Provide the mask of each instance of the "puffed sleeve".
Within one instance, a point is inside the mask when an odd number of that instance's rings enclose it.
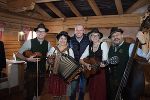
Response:
[[[55,49],[53,46],[49,51],[48,50],[47,56],[52,55],[54,53]]]
[[[148,58],[146,57],[147,55],[139,48],[137,48],[137,52],[136,52],[138,56],[145,58]],[[134,46],[133,42],[131,45],[130,43],[129,50],[129,56],[131,56]]]
[[[74,58],[74,54],[72,49],[70,47],[69,49],[69,55]]]
[[[51,45],[49,41],[48,43],[48,51],[50,51],[51,47]]]
[[[104,41],[101,45],[102,55],[102,59],[103,61],[108,59],[108,54],[109,48],[107,43],[105,42]]]

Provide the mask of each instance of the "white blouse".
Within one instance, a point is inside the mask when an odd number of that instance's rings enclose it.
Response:
[[[103,61],[108,59],[108,54],[109,48],[106,42],[103,42],[101,45],[102,55],[102,59]],[[79,58],[82,59],[83,59],[87,57],[88,55],[89,57],[89,45],[88,45],[85,50],[81,57]]]
[[[57,54],[58,51],[54,48],[56,47],[52,47],[48,53],[47,56],[51,55],[55,53]],[[74,58],[74,54],[72,49],[70,47],[69,50],[69,56],[70,56]],[[62,53],[68,54],[68,51],[67,50],[64,52]]]

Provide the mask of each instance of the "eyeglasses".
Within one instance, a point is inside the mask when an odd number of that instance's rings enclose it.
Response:
[[[96,34],[92,34],[94,35],[91,35],[91,37],[98,37],[100,36]]]
[[[37,33],[45,33],[45,31],[41,31],[37,30]]]

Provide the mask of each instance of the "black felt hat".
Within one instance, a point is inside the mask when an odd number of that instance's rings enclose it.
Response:
[[[103,34],[97,29],[99,28],[93,28],[90,32],[89,31],[87,35],[90,36],[90,34],[94,33],[98,33],[101,39],[103,36]]]
[[[47,29],[43,23],[41,23],[35,28],[34,29],[35,33],[39,28],[44,28],[45,30],[46,33],[47,31],[48,33],[49,29]]]
[[[109,34],[108,38],[112,38],[111,37],[114,33],[119,32],[123,34],[124,31],[120,28],[116,27],[112,27],[110,32],[110,36]]]
[[[58,34],[57,35],[56,37],[58,41],[61,36],[65,36],[67,39],[68,42],[70,39],[70,37],[66,31],[62,31]]]

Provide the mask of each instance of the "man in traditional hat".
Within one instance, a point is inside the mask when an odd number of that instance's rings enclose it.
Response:
[[[119,86],[128,61],[132,51],[134,44],[130,44],[124,41],[123,31],[122,29],[117,27],[113,27],[111,30],[110,35],[108,38],[110,38],[112,42],[112,46],[111,44],[108,55],[109,59],[110,58],[114,56],[118,56],[119,58],[119,62],[118,64],[114,66],[115,65],[110,65],[110,66],[106,68],[107,84],[108,100],[117,100],[115,99],[118,89]],[[127,95],[123,95],[124,100],[138,100],[142,89],[143,89],[144,83],[144,77],[143,73],[137,73],[139,74],[139,78],[135,79],[132,79],[132,85]],[[138,49],[137,52],[138,55],[144,57],[142,56],[146,56],[147,55],[143,53],[141,49]],[[141,43],[141,45],[145,45],[145,43],[144,39],[140,38],[138,38]],[[139,88],[138,89],[138,90],[135,89]],[[134,77],[136,77],[135,75]]]
[[[22,47],[21,47],[16,55],[16,57],[17,57],[27,62],[27,66],[25,74],[25,85],[26,95],[25,100],[33,100],[33,97],[37,95],[37,66],[38,68],[38,96],[40,96],[42,91],[43,86],[44,86],[46,67],[46,57],[47,53],[50,49],[51,47],[50,43],[46,40],[45,41],[45,37],[48,31],[49,31],[45,26],[43,23],[41,23],[36,27],[38,28],[34,28],[35,33],[36,31],[37,36],[36,38],[29,40],[25,41],[25,42]],[[27,58],[26,51],[29,50],[35,55],[33,55],[29,56],[29,54]],[[38,67],[37,64],[37,58],[34,58],[38,56],[40,58],[38,62]]]

